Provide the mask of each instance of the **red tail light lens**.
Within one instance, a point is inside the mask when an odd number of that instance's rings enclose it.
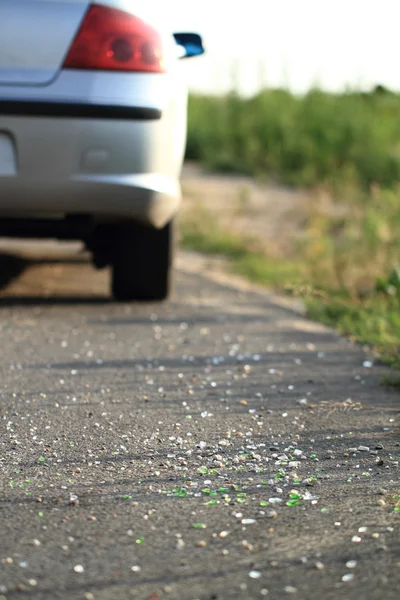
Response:
[[[120,10],[98,5],[92,5],[89,9],[65,60],[63,68],[68,69],[76,69],[142,72],[165,72],[165,63],[162,39],[160,34],[152,27],[133,15]]]

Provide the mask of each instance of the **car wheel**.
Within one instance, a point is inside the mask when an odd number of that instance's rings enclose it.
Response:
[[[173,233],[173,221],[160,230],[149,228],[132,223],[119,226],[115,232],[111,261],[112,267],[112,293],[114,298],[119,301],[162,301],[168,297],[170,289],[171,270],[174,246]]]

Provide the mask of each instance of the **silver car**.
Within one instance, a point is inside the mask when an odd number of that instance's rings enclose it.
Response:
[[[174,33],[165,29],[156,12],[148,8],[146,0],[105,0],[92,3],[87,0],[0,0],[0,236],[81,240],[92,253],[95,265],[100,268],[110,265],[112,269],[112,293],[117,300],[163,300],[169,292],[173,246],[173,224],[180,202],[180,174],[186,145],[187,90],[178,59],[202,54],[204,50],[200,36],[193,33]]]

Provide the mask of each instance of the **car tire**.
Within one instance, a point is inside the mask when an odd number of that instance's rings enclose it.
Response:
[[[152,229],[134,223],[124,224],[116,228],[113,244],[111,263],[112,269],[112,295],[116,301],[161,301],[167,298],[170,291],[173,254],[174,250],[174,225],[171,221],[162,229]]]

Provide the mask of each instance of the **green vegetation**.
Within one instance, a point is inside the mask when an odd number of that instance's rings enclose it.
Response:
[[[198,160],[208,169],[242,173],[312,190],[322,190],[338,210],[327,212],[316,204],[290,254],[278,256],[269,252],[262,240],[243,236],[219,225],[201,204],[184,218],[182,236],[185,247],[228,257],[235,271],[253,280],[303,297],[311,317],[333,326],[357,340],[372,346],[394,365],[400,369],[400,95],[382,92],[334,95],[315,90],[302,98],[280,90],[261,92],[253,98],[243,99],[234,94],[222,97],[191,96],[189,116],[188,158]]]
[[[255,282],[260,283],[295,294],[303,298],[308,309],[309,316],[326,324],[337,327],[340,331],[360,342],[370,345],[380,352],[383,358],[400,369],[400,287],[396,295],[372,289],[361,294],[351,293],[341,287],[335,288],[331,286],[325,289],[310,285],[306,275],[309,265],[299,257],[295,261],[275,259],[253,248],[252,240],[247,240],[223,231],[219,231],[217,226],[209,227],[209,221],[204,221],[204,227],[187,221],[183,224],[182,239],[183,247],[209,254],[218,254],[229,258],[234,272],[244,276]],[[327,279],[326,273],[322,279]],[[312,268],[316,266],[314,261]]]
[[[301,98],[282,90],[265,90],[251,98],[244,99],[233,93],[223,97],[192,95],[190,99],[187,158],[194,160],[200,160],[209,168],[240,172],[258,176],[272,175],[291,185],[311,186],[326,181],[333,185],[349,182],[368,190],[373,183],[387,188],[397,184],[400,178],[400,96],[389,93],[351,93],[336,95],[314,90]]]

